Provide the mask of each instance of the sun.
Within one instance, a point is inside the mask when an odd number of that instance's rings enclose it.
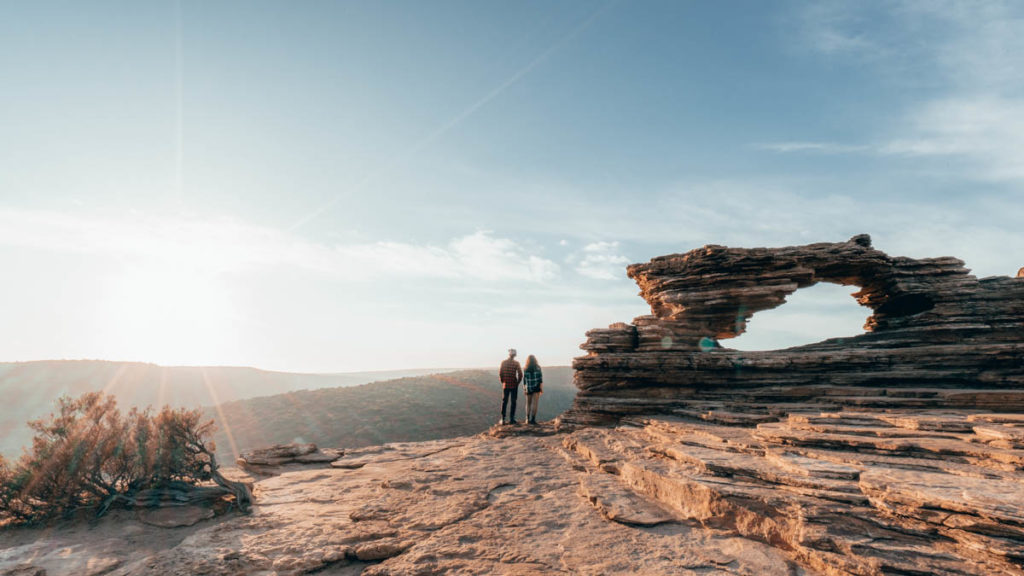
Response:
[[[103,301],[97,308],[96,343],[105,357],[177,365],[219,364],[230,355],[236,344],[235,310],[225,282],[216,274],[185,265],[165,263],[145,263],[120,269],[109,277]]]

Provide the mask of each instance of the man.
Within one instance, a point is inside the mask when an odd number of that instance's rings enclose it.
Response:
[[[520,364],[514,359],[517,353],[515,349],[508,349],[509,357],[502,362],[499,369],[499,378],[503,387],[503,397],[501,407],[501,420],[500,424],[518,424],[515,418],[518,386],[522,380],[523,374]],[[506,420],[506,407],[509,402],[511,400],[510,412],[508,420]]]

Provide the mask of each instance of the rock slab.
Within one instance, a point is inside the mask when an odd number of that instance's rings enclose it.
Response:
[[[241,453],[235,464],[243,470],[252,474],[265,476],[278,474],[289,469],[300,468],[306,465],[315,465],[332,462],[344,455],[344,450],[330,449],[320,450],[315,443],[292,443],[282,444]]]

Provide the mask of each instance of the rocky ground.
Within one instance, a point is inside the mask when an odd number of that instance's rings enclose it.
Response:
[[[504,427],[473,437],[349,450],[332,462],[295,463],[255,482],[256,505],[252,515],[229,514],[175,529],[152,526],[162,519],[122,512],[94,523],[80,522],[49,529],[19,529],[0,532],[0,575],[259,574],[760,574],[1024,574],[1024,416],[955,412],[810,412],[776,419],[721,413],[688,418],[661,416],[626,420],[614,427],[555,432],[553,425]]]

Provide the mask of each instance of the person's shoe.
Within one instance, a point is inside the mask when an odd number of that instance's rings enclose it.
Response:
[[[510,425],[518,425],[519,423],[518,421],[513,418],[509,422]]]
[[[498,425],[505,425],[506,423],[506,421],[504,417],[499,420]]]

